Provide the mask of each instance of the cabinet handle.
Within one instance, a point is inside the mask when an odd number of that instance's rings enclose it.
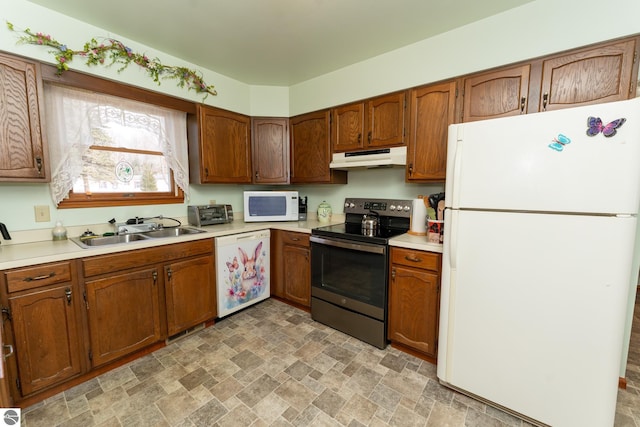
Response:
[[[172,276],[172,271],[170,267],[169,267],[167,271],[167,275],[169,280],[171,280]]]
[[[154,282],[154,286],[155,285],[157,281],[158,275],[157,271],[153,271],[152,276]]]
[[[370,130],[368,133],[368,144],[371,145],[372,141],[372,133]]]
[[[9,349],[9,352],[3,354],[3,357],[6,361],[6,359],[14,354],[14,349],[12,345],[8,344],[3,344],[3,347]]]
[[[393,281],[395,281],[396,272],[396,268],[394,266],[391,271],[392,282]]]
[[[67,304],[70,305],[71,305],[72,297],[72,292],[70,288],[65,288],[65,295],[67,300]]]
[[[526,97],[522,97],[521,100],[520,104],[521,108],[521,114],[524,113],[525,106],[526,102]]]
[[[258,179],[259,179],[259,173],[257,170],[255,173],[255,178]]]
[[[296,241],[296,242],[301,240],[297,237],[292,237],[291,239],[292,241]]]
[[[544,93],[543,96],[543,111],[546,111],[546,107],[548,102],[548,93]]]
[[[204,169],[205,173],[205,177],[208,177],[209,175],[209,173],[208,168],[206,168]]]
[[[38,156],[38,157],[35,158],[36,162],[37,171],[40,176],[42,172],[42,165],[43,167],[42,158]]]
[[[409,165],[409,176],[412,176],[413,172],[413,165],[411,162]]]
[[[55,276],[55,272],[51,272],[51,273],[44,275],[32,277],[27,277],[22,280],[26,282],[27,282],[43,280],[54,277]]]
[[[360,132],[358,135],[357,142],[359,146],[361,143],[362,135]]]
[[[415,257],[415,255],[411,254],[413,255],[407,255],[405,256],[405,260],[412,262],[422,262],[422,259],[420,258]]]

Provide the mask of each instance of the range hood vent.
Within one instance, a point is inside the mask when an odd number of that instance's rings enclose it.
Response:
[[[407,149],[405,145],[401,147],[397,147],[344,153],[334,153],[330,164],[330,168],[335,169],[372,168],[381,167],[406,166]]]

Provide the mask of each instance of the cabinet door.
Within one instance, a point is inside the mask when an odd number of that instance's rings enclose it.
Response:
[[[404,144],[406,93],[400,92],[374,98],[367,102],[367,140],[365,145],[372,148],[384,146],[395,146]]]
[[[635,38],[594,48],[581,50],[570,54],[554,57],[543,61],[542,70],[542,81],[540,99],[540,111],[553,110],[570,107],[622,100],[635,96],[635,82],[632,81],[635,53]]]
[[[216,293],[213,255],[171,263],[164,267],[165,273],[165,282],[168,330],[168,336],[174,335],[182,331],[216,317]]]
[[[527,110],[527,101],[530,72],[529,64],[520,66],[473,75],[464,79],[464,96],[462,121],[466,122],[524,114]]]
[[[439,284],[439,277],[437,273],[393,264],[391,270],[391,277],[389,291],[389,315],[388,338],[392,341],[406,345],[432,357],[436,357],[436,348],[438,324]]]
[[[252,118],[252,144],[253,174],[253,182],[259,184],[285,184],[289,182],[289,131],[287,118]]]
[[[218,109],[199,105],[200,144],[200,183],[252,183],[252,171],[250,151],[250,117]]]
[[[331,130],[332,134],[331,138],[332,142],[332,152],[341,152],[362,149],[365,131],[364,127],[365,123],[365,115],[364,117],[365,106],[363,102],[356,103],[334,108],[332,112],[332,117]]]
[[[0,124],[0,177],[0,181],[20,181],[49,182],[48,165],[48,157],[41,127],[41,117],[43,109],[42,88],[39,65],[33,62],[0,54]]]
[[[154,268],[142,270],[89,281],[85,283],[87,298],[87,308],[90,336],[91,350],[93,366],[99,366],[152,344],[160,340],[161,334],[158,281],[158,270]]]
[[[283,249],[284,290],[285,298],[303,306],[310,307],[311,290],[310,279],[310,261],[309,256],[310,250],[306,247],[290,245],[286,244]]]
[[[291,119],[291,183],[346,183],[346,172],[333,170],[329,168],[331,158],[330,141],[330,110],[324,110],[295,117]]]
[[[15,342],[21,393],[25,396],[61,382],[81,373],[81,351],[76,312],[77,293],[70,282],[56,287],[9,298]]]
[[[410,93],[410,119],[406,177],[407,181],[444,181],[446,173],[447,144],[448,126],[454,122],[456,97],[456,81],[438,84],[412,89]]]

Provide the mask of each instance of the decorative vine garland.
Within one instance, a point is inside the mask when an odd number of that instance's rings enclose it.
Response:
[[[9,30],[26,34],[20,37],[18,43],[23,43],[36,45],[49,46],[55,49],[50,51],[55,57],[58,76],[69,69],[68,63],[72,61],[75,55],[86,58],[86,64],[90,66],[100,64],[104,65],[107,60],[106,67],[118,62],[122,66],[116,71],[121,72],[132,62],[145,69],[151,78],[160,85],[160,78],[177,79],[179,88],[186,87],[190,90],[205,94],[205,99],[209,94],[217,95],[213,85],[208,85],[204,82],[200,73],[184,67],[163,65],[158,58],[152,60],[143,54],[135,53],[121,42],[107,37],[102,44],[93,38],[85,44],[83,50],[73,50],[49,36],[42,33],[33,33],[30,29],[16,30],[11,22],[6,22]]]

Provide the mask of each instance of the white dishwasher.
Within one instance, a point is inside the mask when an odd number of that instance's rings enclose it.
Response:
[[[224,236],[215,238],[218,317],[223,317],[270,297],[270,230],[264,230],[258,231]]]

